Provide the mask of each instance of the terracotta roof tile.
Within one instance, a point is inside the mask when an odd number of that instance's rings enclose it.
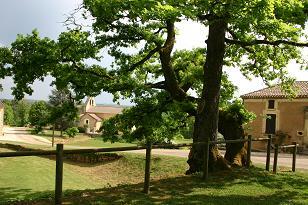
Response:
[[[102,121],[102,118],[101,118],[95,114],[91,113],[86,113],[79,115],[80,118],[86,115],[88,115],[94,119],[98,121]]]
[[[91,117],[98,121],[102,121],[102,119],[98,116],[97,115],[92,113],[88,113]]]
[[[107,113],[116,114],[121,113],[124,108],[123,107],[119,107],[105,106],[97,106],[89,108],[86,112],[89,113]]]
[[[280,98],[286,98],[288,97],[285,92],[282,91],[279,85],[276,85],[272,87],[269,87],[259,90],[246,94],[242,95],[241,98],[246,99],[257,99]],[[308,98],[308,81],[296,81],[294,84],[295,88],[297,88],[297,94],[296,98]]]

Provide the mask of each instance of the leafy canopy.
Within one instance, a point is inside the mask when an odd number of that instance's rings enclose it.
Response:
[[[71,87],[79,99],[87,95],[96,96],[103,90],[113,94],[116,101],[121,97],[131,99],[135,106],[122,115],[109,120],[104,125],[105,134],[113,138],[117,135],[111,130],[119,130],[125,136],[139,138],[156,138],[172,131],[177,127],[181,127],[185,118],[196,115],[198,108],[202,107],[204,102],[204,65],[206,60],[205,55],[207,48],[176,51],[174,46],[177,41],[176,24],[186,20],[197,21],[206,27],[216,21],[223,20],[227,25],[225,37],[226,50],[223,65],[227,67],[238,67],[246,77],[260,77],[268,84],[278,78],[286,90],[294,80],[288,77],[286,67],[290,60],[294,59],[303,65],[307,65],[301,55],[301,48],[307,46],[307,38],[304,33],[308,5],[307,1],[295,0],[253,0],[249,1],[237,0],[208,1],[200,0],[132,0],[128,1],[110,0],[83,0],[84,16],[90,15],[93,19],[93,33],[76,30],[71,30],[61,33],[57,41],[39,37],[35,30],[31,35],[24,36],[20,35],[10,48],[0,48],[0,55],[1,76],[12,75],[16,84],[14,95],[18,98],[22,98],[25,93],[32,94],[31,85],[35,79],[42,79],[48,74],[56,77],[54,83],[58,88]],[[221,105],[226,104],[232,97],[235,88],[228,80],[228,76],[222,76],[221,99]],[[88,64],[89,60],[96,62],[102,58],[102,51],[107,51],[115,60],[109,69],[103,67],[98,63]]]
[[[29,113],[29,123],[36,128],[33,130],[37,133],[40,133],[38,132],[42,131],[43,126],[45,126],[48,124],[50,115],[50,112],[48,104],[44,101],[39,101],[32,104]]]

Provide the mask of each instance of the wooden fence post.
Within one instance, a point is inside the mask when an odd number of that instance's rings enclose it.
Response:
[[[293,142],[292,144],[294,145],[293,152],[293,156],[292,167],[292,171],[295,172],[296,168],[296,161],[297,147],[297,142]]]
[[[143,192],[147,194],[149,193],[150,181],[150,170],[151,156],[151,152],[152,146],[151,142],[147,142],[146,153],[146,159],[145,170],[144,187]]]
[[[63,144],[57,144],[56,151],[56,171],[55,188],[55,205],[61,205],[62,203],[62,192],[63,174]]]
[[[270,169],[270,158],[271,150],[272,136],[270,133],[268,136],[267,146],[267,150],[266,163],[266,170],[269,171]]]
[[[277,170],[278,157],[278,153],[279,145],[277,144],[275,144],[274,157],[273,172],[274,173],[276,174]]]
[[[250,135],[248,135],[248,140],[247,155],[247,162],[246,167],[249,168],[250,167],[251,157],[252,143],[252,136]]]
[[[203,179],[206,180],[208,179],[208,173],[209,169],[208,171],[209,159],[209,138],[206,139],[204,154],[204,166],[203,175]]]
[[[52,137],[52,147],[54,147],[54,143],[55,131],[55,124],[53,124],[53,128]]]

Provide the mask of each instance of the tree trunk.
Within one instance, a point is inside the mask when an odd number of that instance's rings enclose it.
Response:
[[[200,101],[198,104],[197,114],[195,121],[193,139],[194,142],[205,142],[208,137],[211,140],[217,140],[218,124],[219,101],[220,93],[221,81],[223,62],[225,50],[225,35],[227,24],[221,19],[217,19],[209,21],[209,33],[207,43],[206,61],[204,67],[204,79],[202,96]],[[193,146],[189,155],[188,163],[190,167],[186,173],[189,174],[203,170],[202,169],[203,161],[204,145]],[[229,167],[227,161],[220,155],[217,146],[210,145],[209,168],[211,172],[217,169],[228,169]]]
[[[244,138],[244,130],[242,126],[241,121],[236,119],[236,115],[235,118],[231,117],[228,116],[228,113],[223,112],[225,111],[220,111],[219,116],[219,122],[218,126],[219,128],[219,132],[223,135],[225,140],[229,140],[242,139]],[[243,143],[234,143],[230,144],[226,144],[226,148],[225,159],[233,166],[242,166],[246,165],[247,161],[247,150],[245,146],[247,144]]]

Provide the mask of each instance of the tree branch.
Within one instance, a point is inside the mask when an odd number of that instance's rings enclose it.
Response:
[[[263,40],[259,40],[247,41],[243,41],[232,39],[225,38],[225,42],[231,44],[235,44],[243,46],[243,47],[257,45],[263,44],[268,45],[279,46],[277,45],[283,44],[295,46],[300,47],[308,47],[308,43],[301,43],[292,41],[280,40],[273,41]]]
[[[143,59],[132,65],[129,69],[129,71],[132,71],[137,67],[143,64],[148,60],[157,52],[160,50],[160,47],[156,47],[156,48],[150,51]]]
[[[194,83],[188,82],[190,83],[183,84],[181,87],[181,89],[185,92],[186,92],[190,89],[193,84]]]
[[[180,101],[184,99],[186,96],[186,94],[181,88],[176,77],[176,74],[172,66],[171,59],[171,55],[175,42],[175,28],[174,21],[170,20],[166,20],[167,32],[167,37],[163,46],[159,51],[161,64],[162,66],[162,71],[163,71],[166,84],[166,90],[169,92],[173,99]]]
[[[96,77],[103,78],[109,78],[107,79],[111,80],[115,79],[113,77],[108,75],[109,74],[101,74],[94,71],[95,70],[83,69],[82,67],[78,66],[76,62],[75,61],[71,61],[73,66],[75,67],[77,72],[85,73],[88,74],[92,75]]]
[[[165,82],[166,81],[159,81],[161,82],[154,83],[150,83],[144,84],[147,86],[151,88],[158,89],[166,89]]]
[[[256,64],[258,63],[256,62],[258,61],[254,60],[253,65],[254,68],[258,71],[259,75],[264,83],[266,83],[265,77],[264,76],[264,72],[258,68]],[[249,53],[250,53],[255,56],[256,54],[254,50],[248,46],[243,45],[239,44],[235,44],[238,45],[248,52]],[[237,39],[239,39],[237,35],[229,28],[227,28],[228,33],[235,39],[238,41],[240,41]]]
[[[206,20],[211,20],[215,18],[216,17],[218,17],[213,14],[201,14],[197,16],[199,20],[203,21]]]

